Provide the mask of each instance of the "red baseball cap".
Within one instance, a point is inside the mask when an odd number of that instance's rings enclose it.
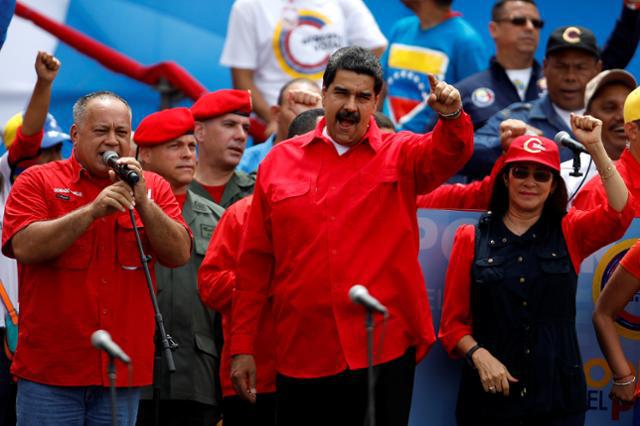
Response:
[[[195,119],[199,121],[205,120],[229,113],[234,113],[247,116],[251,113],[252,108],[250,91],[246,90],[224,89],[202,95],[192,106],[191,110]]]
[[[541,136],[523,135],[514,139],[511,143],[505,156],[505,165],[517,162],[531,162],[541,164],[550,168],[558,172],[560,171],[560,156],[558,147],[555,141],[549,139]]]
[[[194,129],[194,119],[190,109],[182,106],[177,108],[167,109],[150,114],[141,121],[136,130],[133,138],[135,143],[141,147],[159,145],[170,141],[189,133],[193,133]]]

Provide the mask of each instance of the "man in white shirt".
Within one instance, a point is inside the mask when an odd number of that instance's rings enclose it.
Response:
[[[269,107],[275,105],[279,90],[288,81],[294,78],[305,77],[320,82],[330,54],[342,46],[355,45],[370,49],[379,57],[383,52],[387,43],[374,18],[362,0],[236,0],[231,11],[225,44],[220,63],[231,68],[234,89],[251,90],[253,111],[269,125],[267,131],[270,135],[277,125],[270,118]]]

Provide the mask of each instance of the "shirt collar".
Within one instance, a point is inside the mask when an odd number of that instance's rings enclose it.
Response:
[[[376,153],[379,151],[382,146],[382,136],[373,116],[371,115],[368,129],[363,138],[357,145],[361,142],[363,143],[367,142]],[[323,131],[326,126],[326,117],[323,117],[316,127],[311,138],[307,139],[302,143],[302,147],[304,147],[312,142],[320,140],[330,144],[332,143],[323,136]]]
[[[107,178],[101,178],[91,175],[89,171],[77,160],[76,155],[74,150],[68,160],[71,165],[72,174],[73,178],[73,183],[78,183],[83,177],[90,180],[96,184],[104,186],[108,186],[112,182]]]

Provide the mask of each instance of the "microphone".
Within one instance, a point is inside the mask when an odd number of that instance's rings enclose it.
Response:
[[[353,303],[361,305],[368,309],[382,314],[386,317],[388,316],[388,309],[383,305],[375,298],[371,296],[367,288],[360,284],[356,284],[350,288],[349,293],[349,297]]]
[[[116,152],[112,151],[107,151],[102,154],[102,158],[103,162],[115,172],[120,179],[127,183],[131,186],[133,186],[139,181],[139,177],[138,173],[132,170],[125,164],[116,163],[120,156]]]
[[[589,153],[582,144],[575,140],[565,131],[560,131],[555,135],[554,140],[558,143],[569,149],[575,153]]]
[[[92,334],[91,339],[91,343],[96,349],[105,351],[110,357],[116,358],[127,364],[131,364],[131,359],[111,338],[110,334],[104,330],[97,330]]]

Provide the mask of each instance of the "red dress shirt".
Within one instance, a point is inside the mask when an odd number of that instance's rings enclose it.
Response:
[[[409,347],[417,347],[417,361],[425,356],[435,337],[424,281],[418,261],[419,239],[416,210],[416,196],[433,190],[458,170],[471,156],[473,145],[473,129],[469,116],[463,113],[459,119],[439,122],[432,133],[421,135],[405,132],[382,135],[372,118],[364,139],[341,156],[323,133],[325,119],[320,122],[314,131],[276,145],[261,164],[247,227],[241,244],[237,283],[233,300],[231,354],[254,354],[253,343],[258,327],[260,313],[270,295],[274,314],[277,372],[290,377],[309,378],[333,375],[345,370],[367,367],[367,341],[364,324],[365,310],[349,301],[348,292],[354,284],[362,284],[390,310],[390,317],[383,326],[381,317],[377,317],[375,365],[401,357]]]
[[[117,362],[118,386],[139,386],[151,384],[154,344],[154,315],[129,215],[126,211],[98,219],[60,256],[52,260],[35,264],[19,264],[20,327],[18,345],[12,366],[12,373],[21,378],[49,385],[70,386],[108,385],[107,356],[91,346],[90,335],[97,329],[105,329],[133,360],[133,378],[129,381],[127,367]],[[13,258],[11,238],[19,231],[34,222],[52,220],[90,203],[110,181],[91,177],[73,157],[69,159],[30,168],[16,180],[6,204],[2,242],[3,254]],[[171,218],[187,227],[182,218],[180,209],[167,182],[155,173],[143,172],[150,198]],[[147,254],[154,256],[137,212],[136,218]],[[149,266],[153,277],[153,261]]]
[[[615,162],[615,166],[626,185],[629,191],[633,196],[636,203],[640,203],[640,164],[633,156],[629,149],[625,149],[622,154],[619,160]],[[600,176],[596,175],[578,192],[573,202],[573,207],[583,210],[589,210],[606,202],[607,197]],[[636,214],[640,214],[640,205],[636,205]]]
[[[456,347],[461,338],[467,335],[473,335],[470,295],[471,275],[471,267],[475,257],[475,225],[462,225],[456,232],[450,258],[456,261],[449,264],[446,276],[442,318],[438,337],[447,352],[453,357],[460,356],[456,351]],[[572,263],[576,272],[579,273],[581,262],[594,251],[622,237],[634,216],[634,201],[631,195],[622,212],[615,212],[606,202],[591,210],[587,211],[572,209],[562,220],[562,229]]]
[[[237,257],[240,241],[252,201],[252,196],[248,196],[230,206],[224,213],[215,230],[205,257],[199,271],[198,280],[199,289],[201,298],[205,304],[222,315],[222,322],[225,345],[224,343],[221,360],[220,377],[224,396],[236,396],[230,377],[231,356],[230,352],[231,330],[231,312],[232,296],[236,281]],[[257,373],[256,389],[258,393],[270,393],[275,392],[275,352],[273,332],[273,320],[269,304],[266,304],[259,319],[259,331],[254,342]]]

